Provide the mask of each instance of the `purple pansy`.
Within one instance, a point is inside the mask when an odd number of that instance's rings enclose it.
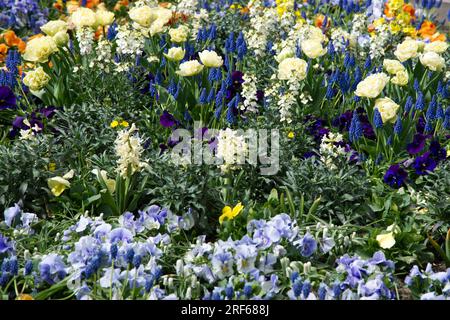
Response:
[[[427,152],[423,154],[423,155],[416,158],[413,164],[415,171],[418,175],[426,175],[430,172],[434,171],[437,165],[436,161],[431,157],[431,152]]]
[[[5,86],[0,86],[0,110],[7,109],[12,109],[16,108],[16,98],[13,92],[9,87]]]
[[[404,183],[408,176],[407,172],[402,168],[401,168],[399,164],[393,164],[395,165],[391,165],[384,176],[384,182],[393,188],[400,188]]]

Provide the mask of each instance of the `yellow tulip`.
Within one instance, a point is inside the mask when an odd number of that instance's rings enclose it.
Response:
[[[228,220],[232,220],[237,216],[238,216],[241,211],[243,210],[244,206],[243,206],[240,201],[234,208],[232,208],[229,206],[225,206],[222,211],[222,215],[219,218],[219,223],[222,224],[224,219],[227,218]]]

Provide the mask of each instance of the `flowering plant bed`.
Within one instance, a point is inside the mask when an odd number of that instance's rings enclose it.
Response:
[[[246,300],[250,299],[343,300],[450,299],[450,71],[446,22],[437,17],[442,1],[364,0],[259,1],[182,0],[178,2],[134,1],[0,1],[0,240],[0,298],[20,300],[63,299],[115,300],[142,299]]]

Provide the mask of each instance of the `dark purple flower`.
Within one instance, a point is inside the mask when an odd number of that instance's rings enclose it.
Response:
[[[387,171],[384,176],[384,182],[393,188],[400,188],[404,183],[408,176],[407,172],[402,168],[401,168],[399,164],[395,164],[390,166],[390,167]]]
[[[421,156],[417,157],[414,162],[413,165],[417,174],[420,175],[426,175],[430,172],[431,172],[436,168],[437,164],[435,160],[431,157],[431,153],[430,152],[426,152]]]
[[[10,88],[6,86],[0,86],[0,110],[7,109],[14,109],[16,106],[16,98],[14,94]]]
[[[303,159],[307,159],[312,157],[316,157],[319,155],[316,152],[312,151],[307,151],[309,152],[305,152],[302,157]]]
[[[264,98],[265,96],[264,91],[260,90],[257,90],[256,95],[257,101],[258,103],[262,103],[264,102]]]
[[[49,119],[53,117],[56,112],[56,108],[52,106],[48,106],[50,107],[43,108],[39,110],[39,114],[40,113],[45,117]]]
[[[177,122],[173,115],[166,111],[163,111],[163,113],[160,117],[160,124],[165,127],[168,128],[174,126],[176,123]]]
[[[413,140],[412,142],[408,144],[406,148],[409,154],[413,155],[418,153],[422,151],[425,145],[426,137],[426,136],[420,133],[418,133],[414,135]]]
[[[424,132],[425,127],[426,123],[426,122],[423,116],[421,115],[418,120],[416,126],[416,131],[419,133],[423,134]]]
[[[353,116],[353,111],[349,110],[347,110],[342,114],[334,119],[332,123],[332,125],[339,128],[339,131],[343,132],[344,131],[348,131],[350,126],[351,121]]]
[[[244,74],[240,71],[233,71],[231,74],[231,84],[227,89],[227,101],[231,101],[237,93],[240,93],[242,89],[242,83],[244,82],[243,77]]]
[[[429,150],[431,153],[431,154],[438,162],[446,159],[447,155],[446,149],[442,147],[441,147],[440,143],[436,140],[434,140],[430,143]]]

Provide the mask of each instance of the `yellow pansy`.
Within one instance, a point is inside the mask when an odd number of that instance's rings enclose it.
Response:
[[[50,164],[49,162],[48,169],[48,170],[52,172],[56,170],[56,163],[52,162]]]
[[[294,132],[290,131],[288,134],[288,138],[291,139],[293,139],[295,135]]]
[[[58,176],[50,178],[47,180],[48,186],[53,194],[53,195],[57,197],[61,195],[66,189],[70,188],[70,183],[68,180],[72,179],[75,171],[71,170],[62,177]]]
[[[120,123],[116,120],[113,120],[110,125],[111,128],[116,128],[119,124]]]
[[[402,28],[398,23],[394,22],[393,21],[390,25],[390,29],[393,34],[395,34],[401,31],[402,29]]]
[[[121,121],[120,125],[123,127],[128,127],[129,125],[130,124],[126,121],[125,120]]]
[[[15,299],[18,300],[34,300],[32,296],[28,294],[21,294]]]
[[[377,235],[376,240],[381,248],[386,249],[388,249],[394,246],[396,242],[394,236],[393,232],[388,232],[390,233],[381,234]]]
[[[373,23],[374,27],[378,27],[384,24],[385,24],[385,20],[384,18],[380,18],[376,20],[375,19]]]
[[[226,218],[229,220],[231,220],[238,216],[241,211],[243,210],[244,206],[243,206],[240,201],[234,208],[232,208],[229,206],[225,206],[222,211],[222,215],[219,218],[219,223],[222,224],[224,219]]]

